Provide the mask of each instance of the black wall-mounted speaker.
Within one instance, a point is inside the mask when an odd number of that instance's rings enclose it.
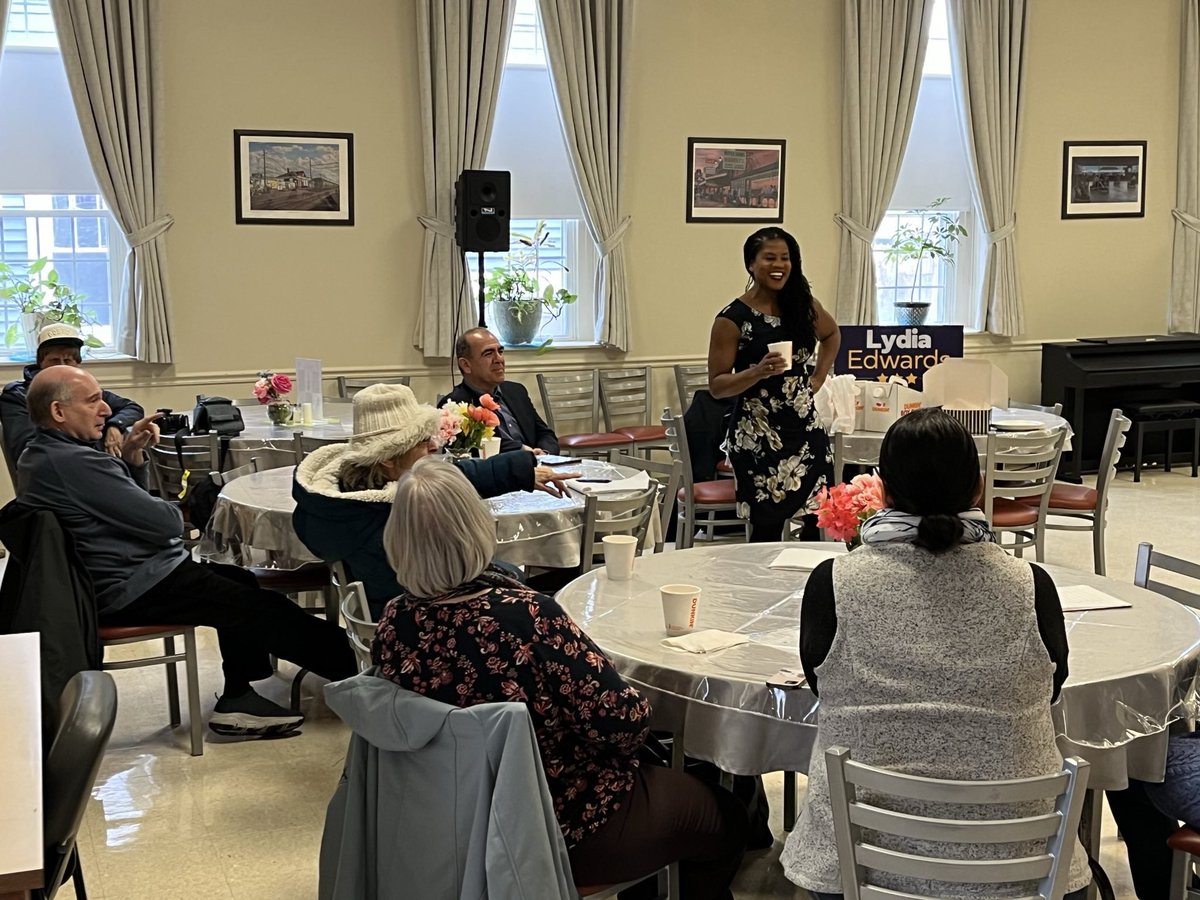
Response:
[[[456,240],[462,251],[481,252],[506,252],[509,248],[510,232],[509,219],[511,175],[509,171],[465,170],[460,174],[456,187]]]

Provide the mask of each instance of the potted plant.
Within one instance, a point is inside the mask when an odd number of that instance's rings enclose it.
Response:
[[[551,321],[561,315],[564,307],[577,301],[577,295],[561,288],[556,290],[552,284],[541,285],[537,277],[541,266],[540,251],[548,247],[549,234],[543,221],[539,221],[533,235],[514,233],[521,247],[506,254],[504,265],[491,271],[486,280],[486,291],[495,313],[494,318],[501,340],[510,345],[532,344],[548,315]],[[569,271],[566,266],[556,261],[548,261],[546,265],[553,265],[565,271]],[[548,339],[539,345],[539,350],[546,350],[553,340]]]
[[[949,197],[940,197],[931,202],[927,210],[908,210],[907,215],[923,216],[924,226],[920,227],[906,223],[898,227],[887,247],[886,258],[889,262],[900,261],[915,261],[916,269],[908,300],[894,302],[896,325],[924,325],[931,303],[917,299],[917,290],[921,280],[922,263],[926,257],[941,259],[948,265],[953,266],[959,240],[969,234],[951,213],[941,209]]]
[[[4,341],[6,346],[12,346],[22,334],[26,347],[32,353],[36,353],[38,332],[48,323],[63,322],[79,330],[87,347],[96,348],[104,345],[95,335],[83,333],[85,327],[96,323],[84,312],[81,305],[85,295],[79,294],[60,281],[57,271],[49,264],[49,259],[42,257],[22,267],[0,262],[0,300],[11,302],[20,309],[21,321],[19,325],[15,323],[6,330]]]

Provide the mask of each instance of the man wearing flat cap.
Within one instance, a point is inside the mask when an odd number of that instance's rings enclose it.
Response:
[[[84,341],[79,332],[69,325],[59,322],[47,325],[40,330],[35,363],[25,367],[23,380],[14,381],[5,386],[0,396],[0,423],[3,427],[3,450],[12,468],[36,432],[27,409],[26,395],[31,381],[40,370],[58,365],[81,367],[81,351]],[[102,397],[112,412],[106,420],[99,446],[111,456],[120,457],[126,431],[144,416],[143,408],[134,402],[105,390]]]

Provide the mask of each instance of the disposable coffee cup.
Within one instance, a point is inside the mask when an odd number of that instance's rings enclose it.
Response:
[[[306,402],[302,404],[302,423],[305,425],[310,425],[314,424],[314,413],[312,403]]]
[[[602,538],[606,571],[611,580],[627,580],[632,577],[637,548],[637,537],[628,535],[607,535]]]
[[[695,627],[701,590],[698,586],[686,584],[668,584],[660,588],[663,610],[664,622],[668,635],[676,636],[690,632]]]
[[[769,352],[775,352],[780,354],[785,360],[785,366],[784,371],[788,371],[792,369],[793,365],[793,342],[789,340],[768,343],[768,348]]]
[[[495,437],[482,440],[480,446],[480,453],[483,460],[500,454],[501,438]]]

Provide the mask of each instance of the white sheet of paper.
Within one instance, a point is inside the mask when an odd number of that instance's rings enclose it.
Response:
[[[566,481],[566,485],[576,492],[583,494],[598,494],[622,492],[645,491],[649,486],[650,479],[648,472],[640,471],[634,475],[624,479],[618,479],[607,482],[592,482],[573,480]]]
[[[780,569],[811,570],[824,561],[842,555],[844,551],[834,551],[816,550],[808,548],[789,548],[784,550],[769,564],[769,568]]]
[[[320,359],[296,358],[296,393],[298,402],[312,404],[313,416],[316,421],[324,421],[323,406],[322,366]]]
[[[1116,598],[1090,586],[1084,585],[1076,585],[1057,588],[1063,612],[1126,608],[1132,607],[1131,603]]]

